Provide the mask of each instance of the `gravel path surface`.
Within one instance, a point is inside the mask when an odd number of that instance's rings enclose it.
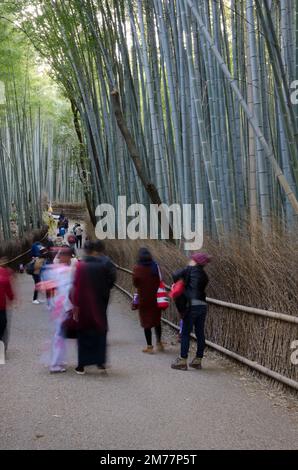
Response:
[[[85,376],[78,376],[73,371],[76,361],[75,341],[69,340],[69,370],[62,375],[50,375],[46,367],[41,364],[41,356],[50,338],[50,328],[47,312],[44,305],[31,305],[32,279],[25,274],[19,277],[19,297],[22,301],[18,309],[13,312],[7,364],[0,366],[0,449],[7,449],[240,449],[296,449],[298,440],[298,425],[297,414],[290,407],[278,405],[266,395],[256,381],[248,385],[240,374],[211,357],[206,359],[204,371],[174,371],[169,367],[179,348],[170,344],[167,352],[147,356],[140,351],[144,345],[143,334],[134,312],[130,311],[128,302],[119,292],[114,292],[110,308],[109,361],[111,366],[106,377],[91,368]]]

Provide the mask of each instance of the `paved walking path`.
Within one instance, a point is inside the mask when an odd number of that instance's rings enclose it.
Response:
[[[183,372],[170,369],[170,364],[177,353],[177,346],[171,346],[168,352],[149,356],[142,353],[143,337],[135,312],[130,311],[128,301],[119,293],[114,293],[110,308],[109,360],[111,367],[106,378],[94,369],[84,376],[77,376],[73,370],[76,360],[75,341],[69,341],[69,370],[64,374],[51,376],[39,360],[50,337],[50,329],[45,305],[36,306],[31,304],[32,283],[31,278],[25,274],[19,277],[19,297],[22,301],[20,307],[13,312],[7,364],[0,366],[0,449],[223,449],[296,449],[298,440],[298,429],[297,410],[273,402],[254,378],[247,384],[240,373],[211,357],[205,361],[205,370]]]

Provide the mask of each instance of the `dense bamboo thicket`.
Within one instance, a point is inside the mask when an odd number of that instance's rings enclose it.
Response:
[[[6,106],[5,113],[0,120],[0,153],[1,171],[0,179],[5,197],[1,199],[1,231],[5,240],[17,236],[21,237],[27,232],[42,225],[42,196],[47,193],[47,199],[70,200],[80,200],[82,191],[77,182],[77,173],[71,165],[67,165],[67,157],[70,149],[63,147],[56,146],[53,140],[53,134],[48,122],[43,122],[38,115],[30,119],[21,110],[21,116],[17,113],[17,108],[10,109]],[[56,153],[57,162],[53,158],[52,153]]]
[[[221,236],[225,233],[246,231],[248,221],[252,230],[260,223],[264,232],[268,232],[273,220],[282,229],[292,229],[297,211],[297,111],[291,100],[291,84],[297,77],[296,1],[244,0],[33,0],[20,2],[22,26],[40,53],[46,57],[72,104],[77,133],[81,146],[80,168],[83,182],[91,179],[92,192],[85,191],[88,205],[94,206],[99,202],[116,203],[117,196],[126,194],[130,202],[146,202],[160,200],[166,203],[204,203],[205,228],[210,234]]]
[[[42,196],[46,194],[48,200],[58,199],[63,200],[81,200],[81,186],[78,182],[75,154],[77,150],[77,144],[73,134],[67,128],[67,119],[63,118],[68,104],[59,97],[54,84],[37,73],[32,48],[22,35],[12,27],[7,18],[0,18],[0,183],[1,190],[0,207],[0,239],[9,240],[10,238],[23,237],[26,232],[42,226]],[[54,109],[59,107],[64,109]]]

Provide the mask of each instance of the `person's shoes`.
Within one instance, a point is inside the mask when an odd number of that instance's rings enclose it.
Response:
[[[41,304],[43,304],[47,301],[43,300],[40,300],[38,302]]]
[[[34,300],[33,302],[32,300],[32,304],[38,305],[41,303],[37,300]]]
[[[197,357],[195,357],[189,365],[191,367],[195,369],[202,369],[202,359]]]
[[[59,366],[54,366],[56,367],[52,367],[50,370],[51,375],[53,373],[61,373],[66,372],[66,368]]]
[[[162,342],[158,342],[160,343],[157,343],[156,347],[157,351],[162,352],[164,352],[165,348],[164,343]]]
[[[102,375],[107,375],[107,371],[105,366],[103,365],[97,365],[97,368],[99,372],[101,372]]]
[[[179,357],[175,360],[175,362],[171,364],[171,368],[173,369],[182,370],[186,370],[188,369],[187,364],[187,359]]]
[[[77,367],[76,369],[75,367],[75,372],[79,375],[84,375],[86,373],[84,367]]]
[[[154,353],[153,346],[148,346],[142,350],[142,352],[152,354]]]

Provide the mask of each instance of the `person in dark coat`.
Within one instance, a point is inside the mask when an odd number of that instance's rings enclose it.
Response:
[[[69,222],[67,218],[65,218],[63,222],[63,225],[65,229],[66,234],[67,233],[69,228]]]
[[[172,275],[175,282],[181,279],[184,281],[185,289],[182,295],[186,301],[185,308],[178,309],[183,318],[183,322],[181,336],[181,354],[171,366],[174,369],[187,370],[187,361],[190,343],[190,335],[194,327],[197,340],[197,347],[196,356],[189,365],[196,369],[201,369],[201,364],[204,353],[205,345],[205,341],[204,328],[207,311],[206,295],[205,290],[209,280],[204,268],[205,265],[210,262],[211,258],[208,254],[198,252],[192,255],[188,267],[178,271]]]
[[[145,334],[147,345],[148,346],[142,350],[146,353],[153,353],[154,351],[152,343],[152,333],[151,329],[155,328],[157,344],[157,350],[163,351],[164,347],[163,343],[161,341],[162,330],[161,329],[161,311],[157,305],[157,291],[159,287],[160,281],[159,269],[157,264],[153,259],[151,254],[147,248],[141,248],[139,251],[138,260],[133,270],[133,285],[137,288],[138,296],[138,303],[140,322]]]
[[[63,221],[65,220],[65,215],[63,210],[62,210],[59,216],[59,220],[60,224],[64,222]]]
[[[75,275],[73,293],[71,299],[75,308],[75,318],[78,322],[78,367],[75,369],[78,374],[85,374],[85,366],[96,365],[100,369],[105,369],[106,359],[106,341],[108,328],[107,311],[109,300],[111,290],[116,280],[116,269],[114,265],[108,257],[104,255],[104,244],[99,240],[95,242],[88,241],[85,246],[86,256],[78,265]]]

